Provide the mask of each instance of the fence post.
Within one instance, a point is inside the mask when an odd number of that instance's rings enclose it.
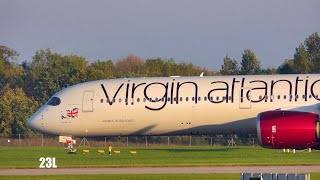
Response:
[[[43,146],[43,133],[42,135],[42,148]]]
[[[19,144],[21,147],[21,141],[20,134],[18,134],[19,138]]]
[[[213,146],[213,139],[214,138],[210,137],[211,143],[210,142],[211,146]]]
[[[170,136],[168,136],[168,146],[170,146]]]
[[[148,145],[147,136],[145,136],[146,142],[146,148]]]
[[[190,142],[189,146],[192,146],[192,136],[190,134]]]
[[[255,146],[255,142],[253,137],[253,146]]]
[[[128,148],[128,137],[127,135],[126,140],[127,140],[126,145]]]

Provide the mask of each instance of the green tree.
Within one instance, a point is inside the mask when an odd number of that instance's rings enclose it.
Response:
[[[25,90],[28,96],[33,96],[38,101],[42,104],[48,100],[53,94],[64,88],[81,82],[85,82],[87,78],[87,62],[84,58],[80,56],[72,55],[63,56],[57,53],[52,53],[50,49],[45,50],[41,50],[37,51],[33,58],[32,63],[26,68],[27,70],[25,78],[27,83],[26,82]]]
[[[300,74],[306,74],[310,72],[308,57],[308,55],[306,50],[303,44],[301,44],[297,49],[296,47],[296,51],[294,55],[294,63],[295,71]]]
[[[277,72],[278,74],[277,69],[273,68],[269,68],[271,67],[264,69],[261,70],[260,74],[277,74]]]
[[[52,94],[59,90],[59,85],[56,80],[61,76],[65,75],[67,73],[64,71],[60,71],[59,63],[57,62],[61,62],[62,57],[61,55],[52,53],[50,49],[46,50],[40,50],[36,52],[31,63],[27,68],[26,77],[25,75],[26,83],[25,90],[28,96],[33,96],[38,101],[42,104],[47,101]],[[51,64],[54,66],[54,69],[50,69],[48,65],[51,60],[56,62]],[[50,75],[55,71],[59,71],[60,73],[53,77]]]
[[[87,80],[90,81],[96,80],[107,79],[115,78],[115,69],[112,61],[110,60],[106,61],[100,61],[94,62],[88,66],[87,76]]]
[[[145,62],[146,76],[151,77],[159,77],[163,76],[164,67],[165,61],[163,59],[159,58],[155,58],[153,59],[147,59]]]
[[[145,76],[144,63],[143,59],[137,56],[133,55],[130,55],[125,58],[118,61],[115,66],[116,76],[117,77],[143,77]]]
[[[223,65],[221,65],[221,68],[220,73],[223,75],[237,75],[239,73],[239,69],[238,64],[236,60],[232,60],[228,55],[226,55],[223,60]]]
[[[7,84],[11,87],[13,88],[16,87],[21,86],[22,82],[22,74],[23,72],[22,67],[10,61],[16,60],[15,59],[19,54],[15,51],[12,49],[5,46],[0,45],[0,90],[6,86]]]
[[[240,73],[243,75],[248,75],[259,74],[261,70],[261,67],[260,62],[252,50],[248,49],[246,49],[242,55],[241,68]]]
[[[181,62],[182,63],[178,63],[177,66],[177,75],[180,76],[191,76],[200,75],[200,73],[196,72],[196,70],[195,66],[191,63]]]
[[[178,68],[177,69],[178,65],[177,64],[173,58],[171,58],[165,62],[163,72],[163,76],[167,77],[172,76],[179,76],[178,71],[177,72]]]
[[[286,61],[284,62],[278,67],[277,72],[280,74],[292,74],[296,73],[294,65],[294,59],[286,59],[288,60],[284,60]]]
[[[65,55],[67,56],[63,56],[62,60],[66,65],[67,66],[62,66],[61,69],[63,71],[67,71],[66,76],[62,77],[63,79],[58,79],[60,80],[59,83],[62,82],[64,83],[60,84],[60,88],[64,88],[69,86],[83,82],[85,82],[87,79],[87,62],[85,58],[81,56],[73,55]],[[60,72],[56,71],[54,75],[55,75]],[[64,80],[67,79],[66,81],[62,81],[64,78]],[[53,68],[55,67],[50,66]]]
[[[320,73],[320,37],[318,33],[317,32],[312,34],[307,38],[306,37],[305,44],[304,42],[307,51],[309,63],[310,71],[313,73]]]
[[[16,57],[20,55],[14,50],[6,46],[0,45],[0,58],[8,62],[11,62],[9,61],[14,60],[15,56]]]
[[[0,93],[0,136],[9,136],[13,134],[31,134],[31,129],[27,125],[27,120],[35,111],[37,107],[37,103],[33,99],[26,96],[22,88],[11,89],[8,85]]]

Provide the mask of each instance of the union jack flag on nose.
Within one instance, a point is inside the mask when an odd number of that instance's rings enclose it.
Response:
[[[77,117],[78,117],[79,108],[74,108],[71,110],[67,110],[67,116],[72,118]]]

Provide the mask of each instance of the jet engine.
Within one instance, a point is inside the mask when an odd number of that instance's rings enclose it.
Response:
[[[318,144],[319,136],[319,115],[314,113],[306,112],[292,111],[274,110],[260,113],[257,118],[257,132],[258,138],[260,142],[263,147],[279,149],[299,149],[314,148]]]

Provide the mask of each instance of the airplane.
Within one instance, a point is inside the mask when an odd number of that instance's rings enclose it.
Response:
[[[84,137],[93,136],[166,135],[199,135],[241,133],[257,134],[261,146],[268,148],[283,149],[295,149],[318,148],[320,138],[319,127],[320,75],[306,74],[301,75],[293,74],[291,75],[262,75],[230,76],[208,76],[178,77],[180,76],[145,78],[126,78],[101,80],[82,83],[68,87],[58,92],[28,120],[28,125],[34,130],[44,133],[70,137],[80,136]]]

